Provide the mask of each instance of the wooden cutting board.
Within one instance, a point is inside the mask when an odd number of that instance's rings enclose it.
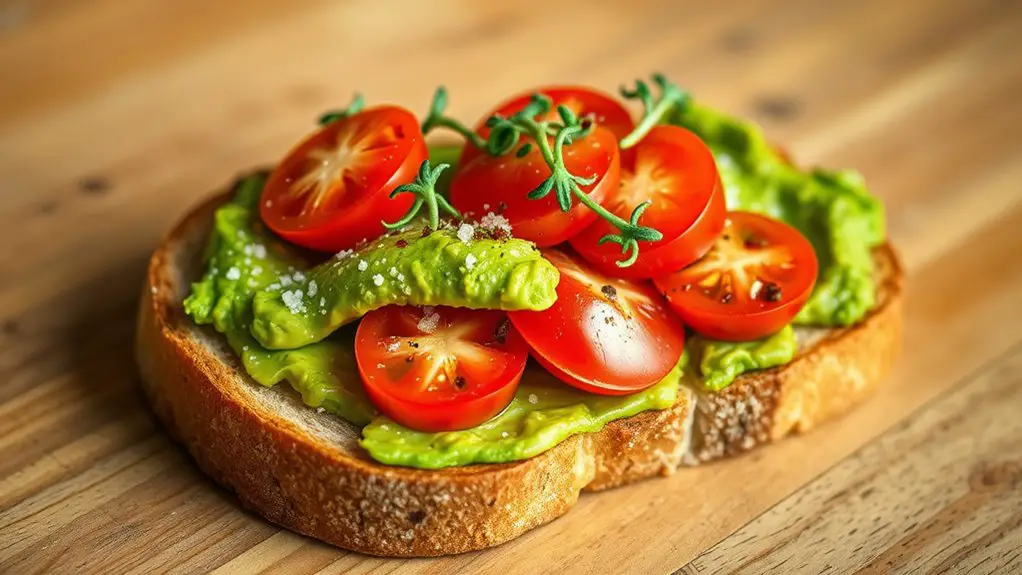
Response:
[[[871,0],[556,2],[368,2],[42,1],[13,0],[0,4],[0,418],[0,572],[365,572],[802,572],[890,571],[1008,572],[1022,570],[1022,6],[1011,1]],[[802,162],[860,169],[888,207],[890,236],[900,248],[909,274],[905,352],[883,389],[849,416],[804,436],[732,460],[582,499],[567,516],[497,549],[437,560],[385,560],[348,553],[276,528],[239,508],[233,496],[206,480],[155,420],[140,396],[131,350],[133,319],[146,258],[160,236],[189,206],[248,167],[274,161],[311,126],[319,111],[346,102],[352,92],[424,110],[436,82],[450,87],[452,112],[471,121],[509,93],[550,81],[587,83],[607,89],[660,69],[707,102],[758,120]]]

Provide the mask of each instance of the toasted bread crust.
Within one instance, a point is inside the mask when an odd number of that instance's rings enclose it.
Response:
[[[433,471],[387,466],[373,461],[344,435],[356,432],[331,416],[282,402],[286,388],[268,390],[247,379],[232,356],[210,346],[208,332],[195,326],[180,310],[189,279],[193,279],[214,208],[224,199],[219,196],[193,211],[169,233],[152,256],[138,320],[136,353],[146,393],[159,417],[211,477],[237,494],[242,503],[277,524],[351,550],[386,556],[431,556],[465,552],[500,544],[565,513],[575,503],[581,490],[600,490],[675,471],[684,462],[699,462],[735,453],[807,428],[843,412],[874,386],[890,366],[901,331],[901,273],[893,253],[887,245],[876,252],[884,277],[881,302],[865,321],[851,328],[833,331],[802,351],[790,365],[744,377],[716,396],[686,392],[673,408],[640,414],[608,425],[600,432],[572,437],[542,455],[516,463],[471,466]],[[343,430],[339,440],[320,428],[324,426]]]

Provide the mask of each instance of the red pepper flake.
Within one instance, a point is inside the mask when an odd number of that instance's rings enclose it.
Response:
[[[401,248],[406,248],[408,245],[408,243],[404,238],[400,239],[395,243],[396,247]]]

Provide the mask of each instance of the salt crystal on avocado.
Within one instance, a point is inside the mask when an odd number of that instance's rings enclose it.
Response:
[[[383,285],[385,279],[382,274],[375,274],[372,279],[374,284],[378,287]]]
[[[282,293],[281,298],[285,305],[292,314],[304,313],[306,311],[306,307],[303,302],[303,290],[287,290]]]
[[[232,281],[240,279],[241,275],[240,270],[236,267],[231,267],[227,272],[225,276],[227,280],[232,280]]]
[[[314,297],[318,290],[317,281],[313,280],[309,282],[308,289],[308,297]]]
[[[477,261],[476,256],[472,254],[468,254],[465,259],[466,269],[470,271],[472,270]]]
[[[369,265],[367,261],[363,260],[360,260],[357,265],[357,269],[360,271],[366,271]]]
[[[475,228],[471,225],[466,223],[459,224],[459,226],[456,234],[460,241],[466,244],[473,238],[475,232]]]

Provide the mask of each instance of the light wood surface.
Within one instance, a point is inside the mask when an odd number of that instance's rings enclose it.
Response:
[[[1022,6],[1013,1],[869,0],[554,2],[274,2],[11,0],[0,4],[0,327],[0,572],[366,572],[718,572],[796,568],[805,572],[944,570],[994,573],[1020,570],[1020,391],[1022,368]],[[249,166],[271,162],[312,126],[315,115],[360,90],[372,101],[396,101],[421,111],[438,81],[449,85],[453,112],[471,120],[512,91],[547,82],[584,82],[607,88],[660,69],[708,102],[757,119],[802,162],[859,168],[888,207],[890,237],[900,246],[910,275],[905,350],[894,375],[875,397],[838,422],[740,458],[585,498],[567,516],[497,549],[438,560],[393,561],[350,554],[281,530],[238,508],[235,499],[203,477],[153,418],[141,398],[131,354],[132,322],[146,257],[159,237],[189,206]]]

